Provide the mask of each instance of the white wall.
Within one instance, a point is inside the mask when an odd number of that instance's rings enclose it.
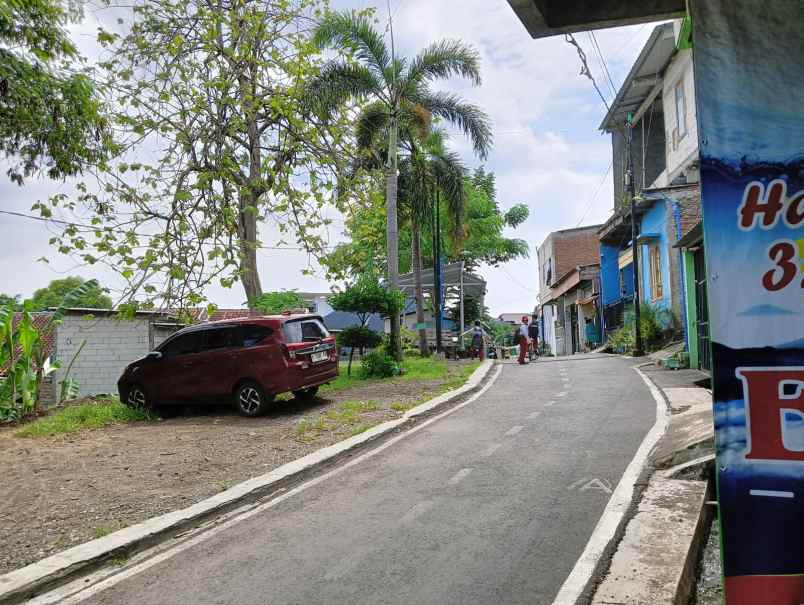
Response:
[[[663,106],[667,145],[665,182],[661,185],[669,184],[683,170],[698,158],[698,135],[692,55],[692,50],[680,50],[675,54],[665,72],[663,82]],[[687,135],[677,140],[675,147],[673,141],[673,133],[677,126],[675,91],[677,84],[682,81],[686,104],[686,117]]]
[[[57,328],[55,357],[61,361],[62,368],[55,373],[55,381],[60,382],[63,378],[67,367],[83,341],[87,341],[71,370],[70,376],[78,382],[81,396],[108,393],[114,394],[117,390],[116,383],[126,365],[148,353],[150,349],[149,338],[149,318],[125,320],[108,317],[91,317],[68,315]]]

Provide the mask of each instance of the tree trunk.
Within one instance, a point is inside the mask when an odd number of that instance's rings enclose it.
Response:
[[[348,364],[347,374],[350,378],[351,374],[351,370],[353,358],[354,350],[354,349],[353,345],[350,349]]]
[[[424,305],[422,281],[422,272],[420,232],[420,224],[418,218],[414,215],[411,220],[412,250],[412,266],[414,275],[415,285],[416,310],[417,322],[420,326],[418,330],[420,354],[424,357],[429,354],[427,339],[426,329],[421,327],[424,323]]]
[[[393,292],[398,290],[399,281],[398,268],[398,233],[397,200],[398,178],[397,143],[397,119],[394,109],[392,113],[389,138],[389,158],[386,177],[387,246],[388,274],[390,288]],[[397,361],[401,361],[402,357],[401,344],[400,318],[398,313],[390,315],[390,346],[392,357]]]
[[[257,214],[255,205],[247,193],[240,196],[240,202],[238,234],[240,243],[240,253],[241,257],[240,266],[241,272],[240,277],[246,296],[248,307],[252,308],[253,301],[263,294],[257,264]]]

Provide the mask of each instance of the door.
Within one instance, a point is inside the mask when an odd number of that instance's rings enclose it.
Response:
[[[570,319],[571,341],[571,355],[580,352],[579,331],[578,306],[574,304],[570,306]]]
[[[693,254],[696,303],[697,339],[698,343],[699,365],[700,369],[704,370],[711,371],[711,351],[707,297],[707,290],[704,247],[700,246]]]
[[[189,386],[191,398],[202,400],[206,399],[215,400],[230,395],[234,387],[233,378],[236,368],[236,354],[241,344],[241,332],[238,325],[211,327],[202,331],[201,345],[199,353],[194,356],[192,367],[194,378]]]
[[[149,384],[144,385],[149,394],[155,401],[164,402],[178,402],[187,401],[192,398],[194,390],[192,379],[194,372],[194,367],[200,344],[200,332],[194,331],[176,335],[171,338],[157,349],[163,354],[153,367]]]

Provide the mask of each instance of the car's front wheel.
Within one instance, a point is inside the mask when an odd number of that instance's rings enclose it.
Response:
[[[257,384],[253,382],[245,382],[238,386],[235,395],[235,403],[240,414],[249,417],[256,417],[265,413],[274,399],[274,395],[266,395],[262,388]]]
[[[124,403],[130,407],[137,409],[146,409],[151,407],[151,403],[143,387],[138,384],[134,384],[128,389]]]
[[[318,385],[304,389],[297,390],[293,391],[293,394],[296,399],[307,401],[313,399],[316,395],[319,389]]]

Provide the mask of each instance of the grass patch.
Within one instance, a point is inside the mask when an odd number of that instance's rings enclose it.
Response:
[[[357,434],[366,430],[375,424],[362,422],[363,414],[380,409],[376,401],[346,401],[313,419],[304,417],[296,426],[295,434],[297,439],[304,442],[309,442],[314,440],[320,435],[325,432]]]
[[[99,429],[111,425],[153,420],[157,417],[150,411],[131,408],[116,400],[100,400],[95,403],[85,403],[66,407],[30,423],[15,433],[18,437],[34,438],[47,437],[87,430]]]
[[[390,408],[398,413],[403,414],[413,408],[428,401],[433,398],[447,392],[463,386],[471,375],[480,365],[480,361],[472,361],[463,365],[457,373],[442,384],[439,388],[426,391],[417,399],[406,403],[400,402],[391,403]]]
[[[403,371],[402,376],[391,377],[383,379],[375,378],[359,378],[360,366],[359,360],[353,363],[353,371],[352,376],[347,376],[347,362],[340,362],[339,369],[339,375],[336,379],[320,388],[321,394],[341,391],[353,387],[369,384],[373,382],[407,380],[434,380],[446,377],[449,371],[449,362],[431,357],[426,358],[409,356],[405,358],[401,364]]]
[[[100,526],[93,528],[93,534],[95,538],[101,538],[106,536],[114,532],[127,526],[125,523],[119,522],[114,522],[113,524]]]

